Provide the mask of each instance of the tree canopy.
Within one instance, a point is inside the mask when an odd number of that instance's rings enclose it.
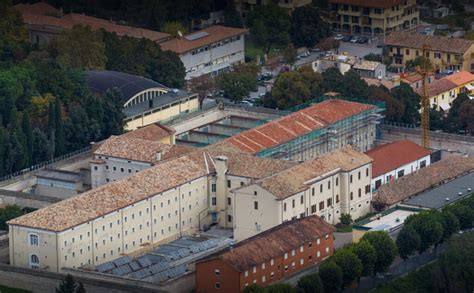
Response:
[[[397,248],[394,242],[386,232],[383,231],[367,232],[361,239],[361,241],[368,241],[373,247],[377,253],[377,257],[374,266],[374,274],[377,272],[382,272],[386,271],[395,258],[397,254]]]
[[[301,47],[305,46],[309,48],[313,47],[322,39],[329,36],[331,32],[329,24],[321,18],[319,9],[312,5],[307,5],[296,8],[292,13],[291,20],[291,38],[296,47]]]
[[[343,275],[343,283],[346,287],[350,285],[361,276],[362,270],[363,268],[362,263],[355,253],[348,249],[343,249],[336,251],[333,257],[335,263],[341,268]]]
[[[339,266],[332,260],[324,262],[320,266],[319,271],[319,275],[321,280],[323,284],[324,292],[330,293],[333,292],[339,292],[342,286],[343,282],[343,272]]]

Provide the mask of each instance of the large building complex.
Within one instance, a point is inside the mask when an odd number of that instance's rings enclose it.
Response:
[[[196,111],[199,107],[198,96],[194,94],[181,89],[172,89],[146,78],[125,73],[113,71],[87,71],[86,74],[87,83],[91,91],[100,95],[104,95],[110,90],[115,89],[119,90],[122,96],[123,110],[125,117],[125,130],[131,130],[153,123],[169,119],[180,114]]]
[[[390,183],[397,179],[414,172],[431,164],[431,151],[420,146],[415,143],[408,140],[401,140],[395,142],[384,144],[376,147],[366,152],[366,154],[373,159],[372,170],[373,168],[371,185],[373,190],[378,189],[383,184]]]
[[[337,31],[354,34],[383,35],[395,31],[399,31],[410,28],[418,24],[419,20],[419,12],[416,4],[416,0],[383,0],[375,1],[353,0],[330,0],[330,2],[332,28]]]
[[[282,158],[297,161],[302,161],[316,157],[321,154],[349,145],[353,146],[357,150],[363,152],[368,150],[374,146],[376,135],[376,125],[382,117],[380,113],[383,110],[375,106],[342,100],[331,99],[310,106],[306,108],[252,129],[233,136],[220,143],[234,146],[244,152],[261,157]]]
[[[171,51],[178,54],[186,70],[186,80],[206,74],[215,75],[229,70],[235,65],[240,64],[245,62],[245,40],[244,36],[247,31],[244,29],[220,26],[211,26],[211,27],[177,38],[161,43],[160,45],[163,51]]]
[[[450,38],[439,36],[423,35],[412,32],[395,32],[386,37],[385,42],[388,48],[388,55],[393,58],[393,66],[405,67],[407,61],[415,60],[415,58],[423,55],[422,51],[424,46],[426,50],[425,55],[430,61],[436,71],[453,70],[453,71],[460,70],[474,72],[474,41],[458,38]]]
[[[196,267],[196,292],[200,293],[221,292],[242,292],[248,285],[257,284],[264,287],[296,273],[312,265],[319,263],[326,258],[332,255],[334,250],[334,243],[333,236],[334,228],[315,215],[284,223],[241,242],[234,246],[217,253],[197,262]]]
[[[331,224],[339,223],[341,214],[350,214],[354,219],[362,216],[370,211],[370,202],[372,195],[370,186],[372,169],[371,165],[372,159],[364,154],[355,151],[347,147],[336,151],[322,155],[315,159],[309,160],[275,174],[256,181],[233,191],[235,220],[234,229],[234,239],[240,241],[287,221],[315,214],[321,217]]]
[[[159,43],[164,41],[170,39],[170,35],[165,33],[139,28],[118,24],[111,21],[74,13],[63,14],[62,10],[57,9],[50,5],[44,2],[39,2],[32,4],[19,4],[15,5],[15,9],[21,13],[24,22],[28,29],[31,43],[41,45],[46,44],[54,40],[66,29],[70,29],[76,25],[90,26],[92,30],[97,30],[102,29],[108,32],[115,33],[119,36],[126,36],[138,38],[145,38]]]

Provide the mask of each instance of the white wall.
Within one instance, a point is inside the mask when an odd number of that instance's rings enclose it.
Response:
[[[100,164],[92,162],[91,165],[91,184],[93,189],[101,185],[105,184],[109,182],[113,182],[125,177],[132,175],[142,170],[149,168],[151,165],[150,163],[111,157],[104,156],[94,155],[94,160],[103,160],[105,163]]]

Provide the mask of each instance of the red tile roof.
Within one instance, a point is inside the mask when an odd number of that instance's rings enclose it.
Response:
[[[373,159],[372,168],[372,178],[375,178],[390,171],[394,170],[404,165],[422,158],[431,154],[431,151],[420,146],[408,140],[402,140],[378,146],[366,152],[366,154]]]
[[[144,38],[159,42],[169,39],[170,35],[165,33],[129,26],[116,24],[111,21],[74,13],[67,14],[62,17],[57,17],[53,15],[60,16],[60,13],[53,13],[55,8],[41,2],[40,3],[28,5],[22,4],[15,5],[15,7],[22,15],[24,23],[33,25],[50,26],[66,29],[70,29],[75,25],[79,25],[90,26],[92,30],[104,29],[105,31],[115,33],[120,36],[128,36],[138,38]]]
[[[448,80],[455,84],[457,86],[461,86],[467,83],[474,82],[474,74],[471,73],[466,71],[460,71],[447,76],[442,79],[444,79]]]
[[[158,123],[154,123],[149,125],[148,125],[126,133],[121,136],[124,137],[134,138],[153,141],[158,141],[162,139],[170,136],[176,132],[175,130],[169,127],[162,125]]]
[[[262,263],[283,255],[293,249],[298,249],[300,246],[309,242],[316,242],[317,239],[333,233],[335,229],[329,224],[316,215],[312,215],[296,220],[286,222],[238,243],[232,249],[228,248],[197,262],[199,263],[214,259],[220,259],[238,271],[242,272]]]
[[[327,100],[294,113],[231,137],[223,141],[224,144],[230,144],[240,149],[241,151],[254,154],[265,149],[271,148],[289,141],[318,129],[321,129],[341,120],[368,110],[374,109],[376,106],[341,100]]]
[[[431,84],[427,85],[428,96],[431,97],[435,96],[453,89],[456,88],[456,84],[447,79],[443,78],[443,79],[436,80],[431,83]],[[423,92],[422,88],[417,88],[416,92],[421,95]]]
[[[330,3],[341,4],[346,4],[350,5],[367,7],[376,8],[390,8],[396,5],[402,4],[405,1],[401,0],[368,0],[330,0]]]
[[[215,43],[228,38],[246,33],[247,31],[246,29],[234,28],[230,27],[218,26],[212,26],[210,27],[187,35],[183,37],[177,38],[161,43],[160,45],[163,51],[172,51],[179,54],[183,53],[211,44]],[[198,38],[192,41],[186,39],[186,37],[201,33],[205,31],[208,35]]]
[[[438,36],[423,35],[411,32],[391,32],[385,39],[385,45],[390,46],[413,48],[420,49],[420,51],[425,43],[428,46],[430,51],[434,51],[443,52],[463,54],[472,46],[474,45],[474,41],[458,38],[450,38]]]

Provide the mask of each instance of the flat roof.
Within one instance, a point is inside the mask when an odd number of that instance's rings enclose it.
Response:
[[[372,221],[360,226],[371,229],[369,231],[389,231],[394,229],[403,224],[407,217],[411,216],[410,215],[418,213],[417,211],[413,211],[400,209],[397,209],[392,212]]]
[[[444,206],[472,195],[472,190],[474,190],[474,172],[448,182],[440,186],[422,193],[402,203],[405,205],[408,205],[425,208],[434,208],[438,209]],[[469,193],[468,188],[472,188]],[[462,194],[458,195],[460,191]],[[445,199],[449,198],[449,200]]]
[[[75,183],[81,181],[81,176],[79,173],[61,170],[51,169],[46,169],[37,173],[36,176],[37,177],[53,180],[69,182]]]
[[[197,96],[198,95],[181,89],[177,90],[171,90],[165,94],[157,97],[153,98],[153,106],[151,109],[149,106],[149,101],[147,101],[133,105],[123,108],[123,112],[127,118],[140,114],[149,110],[153,110],[173,103],[181,100],[185,98]]]

